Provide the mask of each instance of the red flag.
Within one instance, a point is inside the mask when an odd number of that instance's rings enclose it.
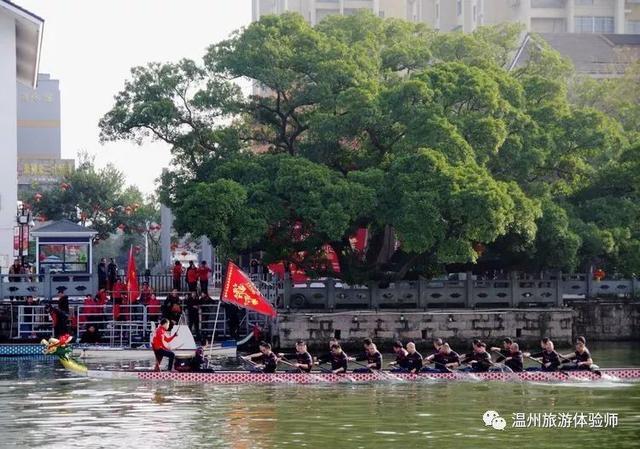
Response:
[[[136,268],[133,247],[132,245],[129,252],[127,271],[127,288],[129,303],[133,303],[139,297],[140,293],[136,271]]]
[[[244,272],[236,265],[230,261],[228,263],[226,277],[221,296],[221,300],[232,303],[240,307],[246,308],[268,316],[275,317],[276,312],[272,305],[268,302]]]

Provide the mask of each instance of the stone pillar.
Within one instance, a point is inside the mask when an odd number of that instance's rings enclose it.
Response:
[[[518,292],[518,284],[517,273],[515,272],[511,272],[509,273],[511,292],[511,307],[518,307],[519,303]]]
[[[161,260],[162,268],[166,269],[171,266],[172,262],[171,239],[171,231],[173,224],[173,216],[171,211],[166,205],[161,205],[160,211],[161,219],[160,245],[161,249]]]
[[[290,275],[289,273],[285,271],[284,275],[283,286],[283,306],[286,310],[290,308],[291,294],[291,288]]]
[[[335,289],[335,279],[330,278],[325,281],[326,289],[325,287],[326,295],[326,305],[327,309],[331,310],[335,309],[335,294],[336,296]]]
[[[564,305],[563,295],[564,291],[564,287],[562,277],[562,272],[558,271],[556,275],[556,300],[556,305],[559,307],[563,307]]]
[[[258,21],[260,18],[260,0],[252,0],[252,21]]]
[[[0,10],[0,151],[2,163],[0,165],[0,272],[7,273],[13,258],[13,230],[16,225],[17,197],[17,96],[16,63],[16,30],[15,19]]]
[[[566,31],[569,33],[575,33],[575,0],[567,0],[566,5],[565,14],[566,12]]]
[[[614,30],[616,34],[625,34],[625,0],[615,0],[614,25]]]
[[[380,13],[380,7],[379,0],[373,0],[373,14],[377,17],[379,17]]]
[[[474,292],[473,287],[473,276],[472,272],[466,272],[465,289],[465,307],[470,308],[474,299],[473,292]]]

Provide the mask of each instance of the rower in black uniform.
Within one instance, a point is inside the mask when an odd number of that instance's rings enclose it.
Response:
[[[525,370],[528,371],[557,371],[560,365],[560,355],[555,351],[554,344],[550,339],[545,337],[541,340],[540,344],[543,351],[536,353],[531,353],[527,352],[523,353],[523,357],[528,357],[536,359],[541,358],[540,365],[539,367],[530,367]]]
[[[348,358],[338,343],[334,343],[331,347],[331,357],[332,355],[331,363],[331,371],[335,374],[346,373],[348,368]]]
[[[592,368],[593,362],[591,355],[586,346],[586,339],[583,337],[578,337],[575,346],[575,351],[573,354],[562,357],[571,363],[561,365],[560,369],[564,371],[567,370],[589,370]]]
[[[506,358],[503,359],[504,365],[510,368],[514,372],[523,372],[523,353],[520,351],[518,343],[512,342],[509,347],[509,352]]]
[[[402,341],[395,341],[392,348],[396,356],[395,361],[388,363],[392,368],[392,372],[406,372],[407,362],[407,358],[408,352],[403,346]]]
[[[490,352],[495,353],[501,354],[497,357],[496,362],[499,363],[503,362],[506,358],[510,356],[511,350],[511,345],[514,343],[513,340],[507,337],[502,340],[502,348],[494,347],[490,347]]]
[[[451,372],[451,369],[459,367],[460,361],[460,357],[458,353],[452,350],[448,343],[443,343],[437,353],[433,355],[431,361],[434,365],[434,367],[426,367],[422,368],[421,372],[431,372],[436,373],[447,372]]]
[[[251,371],[266,373],[275,373],[279,359],[272,351],[271,345],[269,343],[262,341],[259,346],[260,352],[246,356],[242,357],[245,360],[251,361],[253,359],[258,359],[260,360],[259,364],[255,365]]]
[[[304,372],[309,373],[314,366],[313,359],[309,352],[308,352],[306,343],[302,340],[298,340],[296,343],[296,350],[295,354],[289,355],[284,354],[280,353],[277,355],[281,358],[295,358],[295,362],[291,363],[290,361],[286,361],[295,367],[291,372]]]
[[[382,370],[382,354],[378,351],[376,345],[368,338],[364,340],[364,347],[365,353],[355,358],[351,358],[348,360],[363,361],[367,362],[365,367],[354,369],[353,372],[370,372],[374,370]]]
[[[406,350],[407,350],[406,365],[405,369],[407,372],[414,373],[420,372],[423,366],[423,358],[421,354],[416,350],[415,342],[408,342]]]
[[[461,369],[459,371],[476,372],[487,372],[493,365],[490,354],[486,350],[486,343],[479,341],[476,344],[474,340],[474,348],[472,353],[465,355],[465,360],[461,361],[469,366]]]

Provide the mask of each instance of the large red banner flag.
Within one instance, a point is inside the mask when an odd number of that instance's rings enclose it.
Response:
[[[133,245],[132,247],[131,245],[129,253],[127,269],[127,288],[129,303],[132,303],[137,300],[140,294],[140,291],[137,276]]]
[[[249,278],[237,265],[230,261],[228,263],[226,276],[221,295],[221,300],[232,303],[240,307],[246,308],[268,316],[275,317],[276,312],[272,305],[268,302]]]

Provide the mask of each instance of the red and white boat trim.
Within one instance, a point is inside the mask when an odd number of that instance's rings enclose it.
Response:
[[[458,372],[450,373],[421,373],[417,374],[381,372],[336,374],[319,372],[309,373],[291,373],[281,372],[270,374],[241,371],[193,372],[160,371],[88,370],[87,375],[92,378],[113,379],[123,379],[147,381],[169,381],[199,383],[229,384],[297,384],[346,383],[359,383],[389,381],[420,381],[429,380],[462,381],[466,380],[495,381],[563,382],[591,380],[611,380],[615,381],[640,380],[640,368],[614,368],[600,370],[601,375],[590,371],[570,371],[566,375],[556,372],[527,372],[513,373],[501,372],[467,373]]]

